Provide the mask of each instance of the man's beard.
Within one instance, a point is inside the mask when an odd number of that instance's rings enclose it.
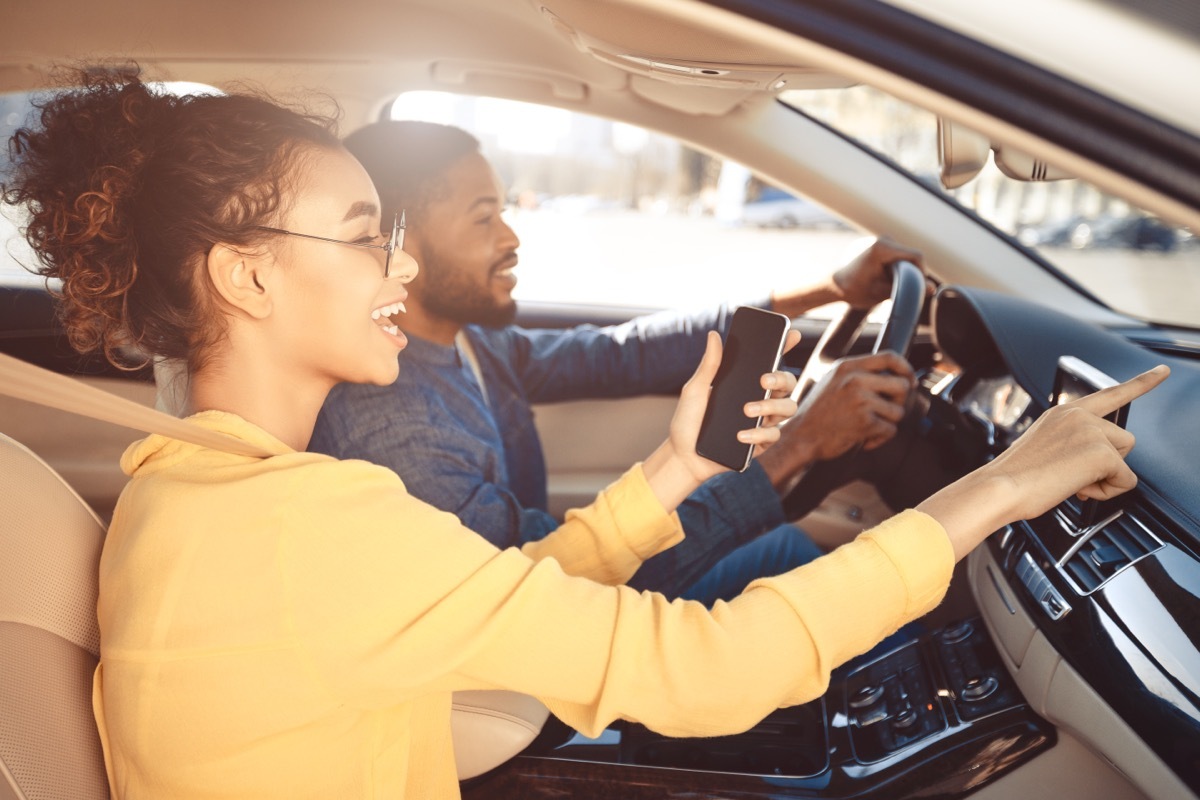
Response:
[[[422,247],[421,300],[427,311],[460,324],[475,324],[487,327],[502,327],[512,323],[516,315],[516,303],[510,298],[503,300],[497,299],[486,282],[482,283],[472,277],[450,267],[429,247]]]

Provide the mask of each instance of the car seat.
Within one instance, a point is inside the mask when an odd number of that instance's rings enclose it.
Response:
[[[43,798],[108,798],[107,780],[91,703],[92,677],[100,656],[97,618],[98,564],[106,527],[86,503],[52,468],[24,446],[0,432],[0,779],[0,800],[39,800]],[[452,707],[452,734],[460,781],[476,777],[504,763],[535,740],[550,712],[534,697],[502,691],[456,692]],[[0,367],[10,384],[0,384],[0,393],[141,430],[160,430],[163,422],[149,418],[155,411],[1,354]],[[169,414],[180,410],[163,401],[162,388],[168,375],[156,367],[161,406]]]
[[[91,704],[92,677],[99,659],[99,636],[96,615],[98,564],[106,527],[84,501],[49,465],[20,443],[0,433],[0,779],[0,800],[106,800],[109,796],[103,756]],[[546,707],[533,698],[502,690],[455,693],[452,720],[456,759],[461,780],[475,777],[500,765],[531,743],[549,715]]]
[[[106,527],[81,498],[43,460],[19,443],[0,433],[0,800],[105,800],[109,793],[102,752],[91,704],[92,677],[99,658],[99,636],[96,615],[98,563]]]

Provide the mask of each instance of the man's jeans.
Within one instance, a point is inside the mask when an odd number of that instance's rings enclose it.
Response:
[[[753,579],[779,574],[814,560],[824,553],[796,526],[784,524],[733,551],[722,559],[701,578],[681,593],[683,599],[697,600],[710,607],[718,600],[729,600],[737,596]]]

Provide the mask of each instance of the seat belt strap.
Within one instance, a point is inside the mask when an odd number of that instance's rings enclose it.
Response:
[[[486,406],[490,406],[490,400],[488,392],[476,353],[464,330],[460,330],[456,335],[455,342],[459,350],[466,360],[474,376]]]
[[[210,430],[84,383],[80,381],[22,361],[0,352],[0,393],[22,400],[152,434],[156,434],[234,454],[256,457],[269,457],[274,455],[271,451],[225,434]]]

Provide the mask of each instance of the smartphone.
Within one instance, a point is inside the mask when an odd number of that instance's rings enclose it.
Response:
[[[735,309],[724,345],[722,360],[713,382],[711,392],[696,444],[697,453],[736,471],[744,471],[749,465],[754,446],[737,440],[737,431],[759,426],[761,418],[753,421],[744,414],[745,403],[766,399],[769,393],[760,384],[761,375],[776,370],[780,361],[791,321],[784,315],[748,306]]]

